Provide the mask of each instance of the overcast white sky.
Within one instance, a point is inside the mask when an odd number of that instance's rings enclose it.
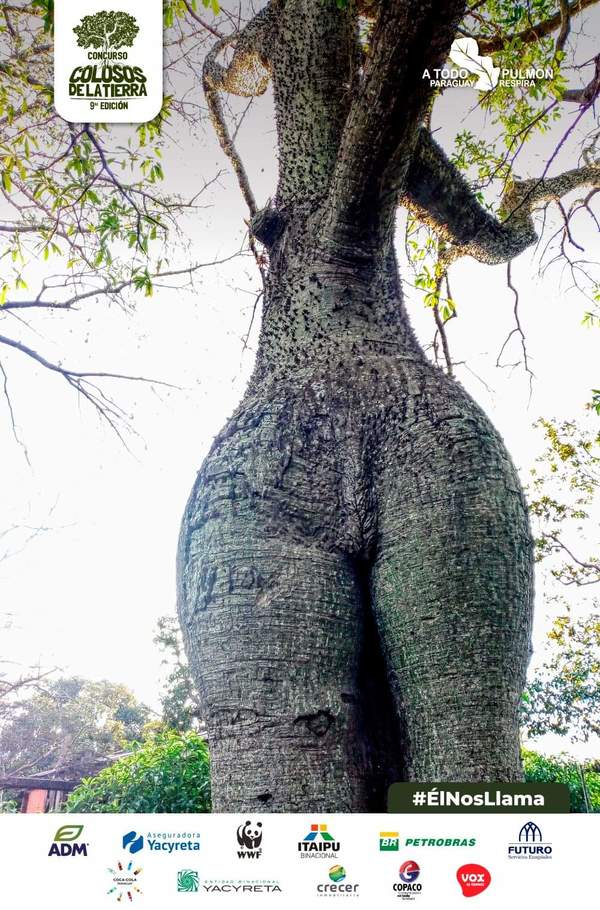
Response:
[[[0,494],[2,526],[48,524],[50,530],[34,539],[21,554],[0,564],[0,611],[14,614],[13,630],[3,635],[2,652],[19,663],[61,667],[65,673],[125,683],[144,701],[157,705],[161,659],[152,639],[158,616],[174,612],[174,565],[180,518],[196,472],[214,436],[239,399],[252,364],[252,351],[242,350],[258,282],[249,258],[203,272],[194,294],[164,288],[150,300],[140,297],[133,317],[100,301],[84,305],[79,314],[37,314],[22,337],[47,356],[74,368],[93,368],[155,377],[183,387],[183,391],[157,390],[112,381],[110,389],[131,414],[139,437],[130,439],[131,455],[61,379],[35,367],[18,352],[3,354],[19,428],[29,450],[30,467],[8,431],[8,421],[0,401]],[[556,270],[541,281],[529,251],[514,264],[513,275],[521,295],[521,317],[536,378],[529,402],[529,381],[521,369],[495,369],[497,352],[511,328],[513,299],[505,284],[505,267],[487,267],[465,259],[451,268],[452,287],[460,315],[448,328],[455,359],[465,360],[483,382],[462,367],[458,376],[501,431],[526,483],[531,462],[542,449],[541,435],[531,427],[538,416],[582,417],[592,388],[600,388],[599,333],[580,326],[586,303],[577,293],[566,294]],[[245,210],[229,171],[202,201],[212,206],[199,212],[185,225],[193,240],[193,257],[203,262],[229,255],[240,247]],[[192,192],[224,164],[208,128],[201,139],[182,130],[164,162],[169,189]],[[246,121],[239,143],[259,202],[272,195],[274,182],[273,133],[269,98],[263,98]],[[455,89],[451,93],[451,106],[438,119],[447,138],[476,100],[475,90]],[[407,287],[413,322],[423,342],[431,340],[431,316]],[[598,238],[590,222],[582,221],[578,239],[598,251]],[[536,641],[541,639],[547,609],[539,596]],[[541,154],[526,158],[529,174],[540,173]],[[555,171],[576,164],[571,154],[555,161]],[[517,339],[507,360],[519,359]]]

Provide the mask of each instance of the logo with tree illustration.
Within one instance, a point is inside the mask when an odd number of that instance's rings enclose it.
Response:
[[[130,65],[128,49],[132,47],[140,31],[136,17],[126,12],[104,10],[91,15],[85,15],[73,29],[79,47],[87,50],[87,62],[74,68],[69,79],[69,97],[89,100],[90,112],[99,112],[115,110],[128,110],[132,99],[147,97],[147,78],[141,65]]]
[[[125,12],[117,11],[101,11],[95,14],[84,16],[79,24],[73,30],[77,36],[77,43],[79,47],[105,51],[114,50],[132,46],[139,32],[139,27],[135,17]]]

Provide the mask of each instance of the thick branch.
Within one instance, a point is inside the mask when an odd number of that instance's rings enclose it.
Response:
[[[329,211],[325,221],[324,232],[341,240],[350,248],[360,242],[351,226],[360,225],[364,237],[370,237],[375,246],[379,243],[379,228],[387,229],[390,225],[418,133],[418,126],[424,114],[432,92],[428,82],[422,78],[424,68],[433,68],[443,65],[465,8],[464,0],[418,2],[414,0],[391,0],[382,7],[374,29],[371,52],[359,93],[352,105],[345,128],[329,198]]]
[[[593,77],[587,85],[579,89],[566,89],[561,100],[578,104],[582,106],[589,106],[600,93],[600,53],[595,58],[595,69]]]
[[[600,0],[575,0],[575,2],[563,6],[552,16],[515,34],[506,34],[500,33],[491,38],[487,38],[479,35],[472,35],[477,39],[480,55],[487,55],[500,51],[510,43],[516,40],[522,43],[529,43],[536,42],[560,29],[566,19],[568,21],[587,8],[596,4]]]
[[[465,179],[426,130],[422,129],[409,172],[406,193],[401,200],[415,215],[453,246],[445,253],[445,265],[462,255],[469,255],[482,262],[493,264],[510,261],[537,240],[532,218],[532,210],[544,202],[558,199],[580,186],[600,186],[600,164],[594,163],[550,178],[515,181],[504,196],[502,210],[505,216],[502,222],[482,207]]]

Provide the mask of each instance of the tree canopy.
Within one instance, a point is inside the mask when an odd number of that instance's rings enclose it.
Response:
[[[95,760],[125,749],[130,743],[141,739],[146,726],[153,718],[153,714],[147,706],[140,704],[125,686],[106,681],[94,682],[77,677],[45,678],[31,695],[4,719],[0,727],[0,768],[3,776],[25,776],[54,769],[66,778],[86,771]]]
[[[107,11],[102,11],[95,14],[84,16],[79,25],[74,28],[77,38],[78,47],[100,49],[107,51],[111,49],[118,50],[119,48],[132,46],[139,31],[139,26],[135,17],[125,12]]]
[[[210,811],[210,783],[208,750],[205,740],[193,732],[165,731],[135,745],[132,754],[121,759],[92,778],[87,779],[71,793],[65,806],[66,812],[90,812],[113,813],[131,812],[148,813],[201,813]]]

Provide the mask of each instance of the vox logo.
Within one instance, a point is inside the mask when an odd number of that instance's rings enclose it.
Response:
[[[477,864],[467,864],[460,867],[457,871],[457,880],[465,897],[472,897],[478,895],[488,887],[491,882],[491,873],[484,867]]]

